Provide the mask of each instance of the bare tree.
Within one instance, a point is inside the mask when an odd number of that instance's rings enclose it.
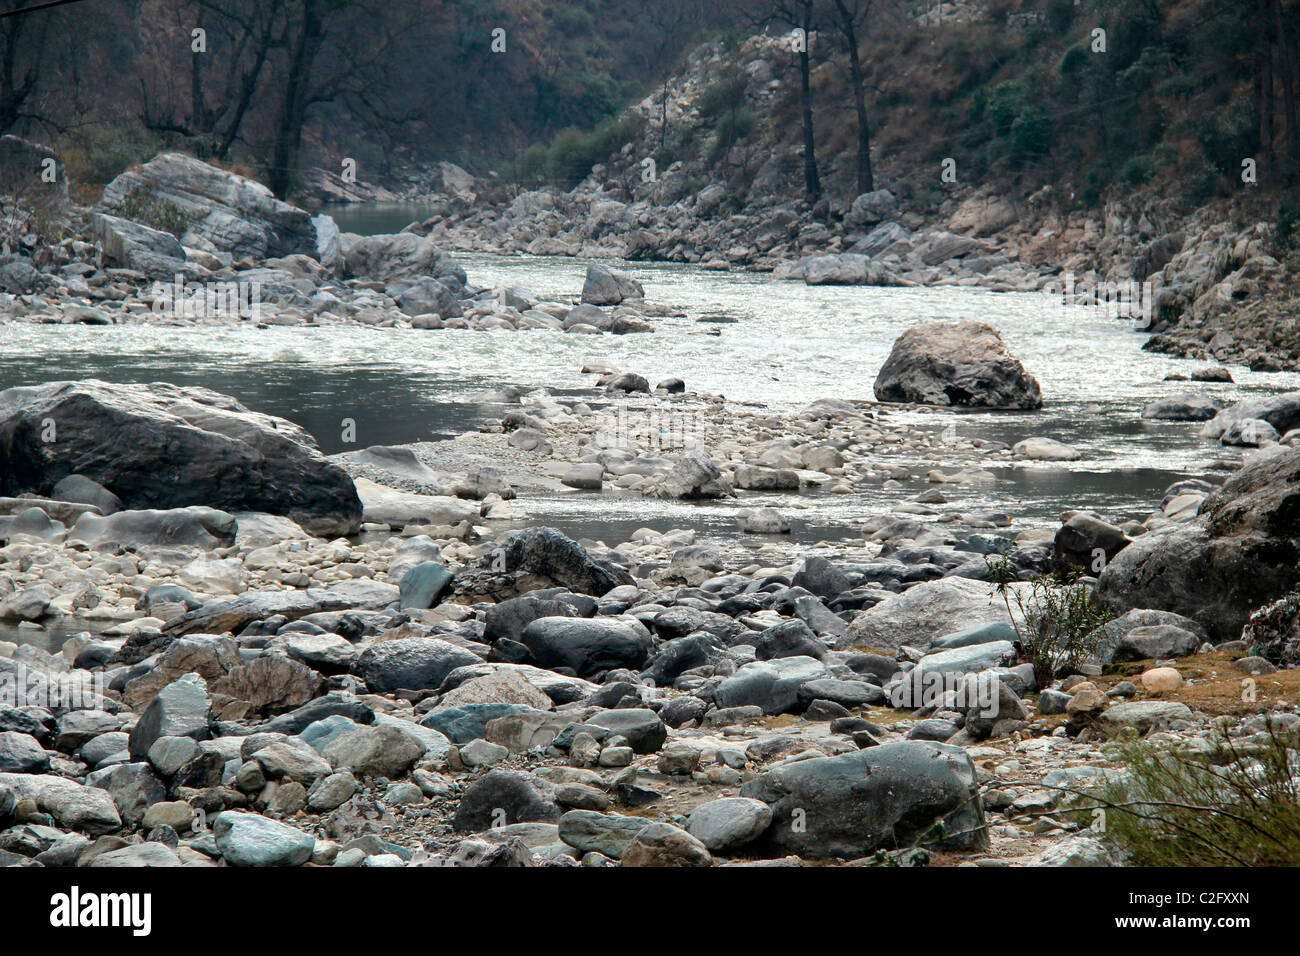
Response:
[[[872,12],[872,0],[832,0],[833,14],[832,19],[845,45],[849,65],[850,81],[857,123],[858,145],[856,167],[857,190],[859,194],[871,192],[875,189],[870,151],[871,139],[869,117],[866,104],[865,78],[860,56],[859,43],[859,32],[864,28]]]

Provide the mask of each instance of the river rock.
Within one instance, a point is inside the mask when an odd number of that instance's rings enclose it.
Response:
[[[1012,448],[1013,457],[1038,461],[1073,461],[1080,460],[1082,456],[1074,447],[1046,437],[1031,437],[1015,443]]]
[[[652,642],[649,631],[635,618],[613,618],[605,617],[594,619],[552,617],[533,620],[522,632],[520,640],[529,650],[538,665],[545,668],[569,667],[581,677],[592,677],[604,671],[624,667],[640,670],[648,660]]]
[[[1144,405],[1141,418],[1151,420],[1190,421],[1206,421],[1214,418],[1223,408],[1223,404],[1211,396],[1188,393],[1184,393],[1155,401]]]
[[[119,216],[127,201],[174,204],[185,217],[185,233],[180,237],[182,245],[213,253],[230,255],[234,259],[249,257],[259,260],[296,254],[317,255],[317,231],[309,213],[276,199],[269,189],[259,183],[179,153],[165,153],[142,165],[125,171],[105,187],[97,210]]]
[[[930,322],[909,329],[897,339],[875,382],[874,393],[881,402],[907,402],[932,405],[1010,409],[1038,409],[1042,404],[1040,385],[1007,350],[998,332],[985,322],[966,321],[955,323]]]
[[[1167,701],[1137,701],[1112,706],[1101,713],[1097,718],[1097,725],[1104,730],[1115,732],[1124,728],[1132,728],[1143,734],[1158,721],[1191,720],[1193,715],[1189,707],[1181,702]]]
[[[772,821],[772,810],[766,802],[745,797],[729,797],[708,802],[697,807],[691,812],[687,830],[711,852],[727,851],[749,844],[763,834]]]
[[[1135,608],[1171,610],[1202,625],[1213,642],[1237,639],[1252,610],[1289,592],[1300,580],[1300,525],[1292,503],[1300,484],[1300,449],[1288,449],[1248,464],[1208,496],[1196,517],[1140,535],[1110,562],[1100,576],[1097,593],[1102,605],[1117,613]]]
[[[526,572],[561,585],[575,592],[598,597],[621,585],[634,583],[630,573],[608,562],[595,560],[582,546],[555,529],[542,527],[528,529],[514,534],[507,543],[501,556],[504,571],[512,573]]]
[[[1078,512],[1068,518],[1057,532],[1053,541],[1053,558],[1055,567],[1062,571],[1072,566],[1093,574],[1098,574],[1111,559],[1130,543],[1131,539],[1119,528],[1088,512]]]
[[[461,666],[478,663],[480,659],[471,652],[445,641],[434,638],[413,637],[382,641],[372,645],[362,652],[356,663],[356,672],[364,679],[371,692],[388,693],[401,689],[436,689],[451,671]]]
[[[526,822],[556,823],[561,821],[562,811],[555,798],[556,788],[552,783],[530,773],[508,770],[492,770],[470,785],[462,795],[453,822],[456,832],[479,832],[492,828]]]
[[[203,505],[230,511],[258,511],[288,516],[313,533],[336,535],[356,532],[362,512],[351,477],[320,455],[308,433],[283,419],[252,412],[229,397],[206,389],[162,384],[120,385],[90,380],[9,389],[0,393],[0,439],[8,450],[7,467],[0,475],[0,493],[47,492],[69,474],[80,474],[108,488],[130,509],[154,509]],[[42,441],[47,419],[56,422],[57,442]]]
[[[134,270],[154,279],[171,281],[178,274],[183,275],[194,272],[186,265],[186,253],[180,241],[170,233],[122,218],[102,213],[94,213],[91,218],[92,235],[102,252],[102,259],[106,266]]]
[[[742,795],[768,803],[774,816],[759,844],[774,855],[794,853],[802,857],[861,858],[882,849],[911,846],[926,838],[936,823],[943,823],[943,833],[927,845],[957,849],[986,849],[989,839],[973,763],[962,748],[927,742],[887,743],[849,754],[793,761],[763,774],[742,786]]]
[[[679,828],[663,822],[653,822],[636,833],[623,850],[620,865],[628,867],[687,867],[712,865],[712,858],[704,844],[691,834]]]
[[[799,688],[807,682],[832,676],[827,667],[813,657],[800,656],[764,661],[756,661],[745,665],[723,680],[714,693],[715,704],[720,709],[752,705],[760,707],[763,713],[771,715],[794,711],[799,708]]]
[[[863,645],[894,650],[904,645],[926,649],[933,638],[953,631],[959,627],[969,627],[985,624],[1010,623],[1007,607],[999,600],[990,600],[993,588],[987,583],[964,578],[953,577],[922,582],[897,595],[884,600],[854,618],[848,636],[837,642],[841,646]]]
[[[315,848],[315,838],[309,834],[283,823],[252,813],[236,811],[224,811],[213,820],[213,831],[218,851],[229,865],[241,867],[300,866],[309,861]]]
[[[581,302],[600,306],[617,305],[629,298],[644,298],[644,292],[641,284],[631,277],[628,273],[613,269],[600,263],[593,263],[588,266],[581,298]]]

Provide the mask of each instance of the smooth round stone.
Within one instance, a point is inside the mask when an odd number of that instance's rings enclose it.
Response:
[[[1149,693],[1156,693],[1177,690],[1183,683],[1183,678],[1175,668],[1169,667],[1159,667],[1145,671],[1140,678],[1143,688]]]

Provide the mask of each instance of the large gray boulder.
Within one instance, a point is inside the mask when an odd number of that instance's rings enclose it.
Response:
[[[599,597],[616,587],[635,583],[630,574],[616,565],[595,559],[579,544],[553,528],[542,527],[528,529],[514,534],[506,544],[500,558],[503,570],[510,573],[531,575],[563,586],[574,592]]]
[[[247,257],[261,259],[301,254],[317,257],[317,227],[308,213],[276,198],[266,186],[180,153],[163,153],[142,166],[124,172],[106,186],[96,211],[120,217],[139,203],[172,203],[186,216],[186,229],[181,238],[182,245],[216,254],[226,253],[236,259]]]
[[[817,659],[804,656],[794,656],[765,661],[756,661],[745,665],[723,680],[714,691],[714,702],[719,709],[743,706],[759,706],[767,716],[799,710],[800,706],[799,688],[808,682],[833,677],[831,671]]]
[[[1037,409],[1043,405],[1039,383],[1007,350],[999,332],[984,322],[964,321],[955,323],[931,322],[910,328],[898,338],[874,385],[875,397],[882,402],[913,403],[945,406],[1005,409]]]
[[[961,747],[925,742],[901,742],[882,745],[839,756],[790,761],[743,785],[741,795],[760,800],[771,806],[773,819],[757,845],[774,855],[794,854],[815,858],[861,858],[881,849],[903,848],[921,843],[935,849],[986,849],[989,839],[973,763]]]
[[[449,674],[458,667],[480,663],[480,658],[469,651],[445,641],[434,638],[413,637],[382,641],[372,645],[361,654],[354,668],[365,681],[371,691],[381,693],[405,689],[415,690],[436,689]]]
[[[172,234],[122,218],[102,213],[94,213],[92,217],[92,236],[100,246],[102,262],[105,266],[136,270],[151,278],[171,280],[176,274],[187,274],[186,254],[179,240]]]
[[[866,646],[895,650],[904,645],[927,649],[934,638],[962,629],[988,624],[1012,623],[1004,601],[995,598],[991,584],[962,577],[947,577],[917,584],[902,593],[886,599],[857,615],[852,622],[848,635],[837,640],[837,646]],[[1016,607],[1014,597],[1010,606]]]
[[[1214,642],[1236,639],[1253,610],[1290,592],[1300,580],[1300,449],[1287,449],[1248,464],[1207,497],[1196,517],[1142,534],[1116,555],[1099,577],[1098,598],[1103,606],[1119,614],[1132,608],[1169,610],[1199,623]]]
[[[902,284],[896,275],[880,265],[872,263],[866,255],[855,253],[839,253],[808,257],[800,262],[799,269],[807,285],[847,285],[896,286]]]
[[[544,668],[569,667],[581,677],[589,678],[608,670],[620,668],[640,669],[646,664],[653,646],[649,631],[635,618],[600,617],[591,619],[558,616],[538,618],[524,628],[519,639],[529,650],[536,664]]]
[[[1300,390],[1262,398],[1253,398],[1238,402],[1220,411],[1202,426],[1200,433],[1203,437],[1220,438],[1234,426],[1252,420],[1268,422],[1280,436],[1300,425]]]
[[[362,507],[350,476],[318,452],[311,436],[292,422],[249,410],[234,399],[211,390],[160,383],[122,385],[87,379],[0,391],[0,445],[6,453],[5,469],[0,470],[0,494],[47,493],[67,475],[80,474],[110,490],[130,509],[164,509],[203,505],[230,511],[254,511],[290,517],[310,533],[333,536],[354,533],[360,525]]]
[[[412,233],[364,236],[344,232],[340,237],[345,278],[366,278],[386,282],[399,279],[414,280],[426,277],[438,279],[455,291],[464,288],[467,276],[449,255],[436,246],[430,238]]]
[[[613,269],[601,263],[593,263],[588,266],[581,298],[581,302],[600,306],[621,304],[625,299],[645,297],[642,285],[625,272]]]

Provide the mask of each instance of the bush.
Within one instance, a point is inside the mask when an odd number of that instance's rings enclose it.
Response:
[[[715,118],[740,109],[744,105],[747,77],[743,72],[733,69],[726,72],[702,92],[697,99],[695,105],[700,116],[704,118]]]
[[[1140,186],[1150,181],[1155,174],[1155,165],[1151,157],[1147,155],[1134,156],[1127,160],[1119,170],[1119,178],[1124,182],[1133,186]]]
[[[160,231],[167,232],[179,239],[188,230],[189,218],[179,205],[168,199],[152,201],[137,191],[126,197],[118,211],[119,215],[124,218]]]
[[[719,158],[737,142],[750,134],[758,123],[754,114],[747,110],[738,110],[726,114],[718,121],[715,132],[715,138],[711,147],[709,158],[711,162]]]
[[[1293,737],[1270,721],[1260,740],[1216,738],[1208,751],[1165,751],[1135,741],[1124,745],[1121,754],[1128,773],[1103,788],[1101,799],[1107,831],[1135,865],[1177,867],[1200,866],[1290,866],[1300,859],[1300,752]]]
[[[1058,673],[1072,669],[1092,655],[1097,641],[1096,630],[1113,617],[1096,604],[1090,587],[1077,581],[1041,575],[1033,579],[1028,594],[1022,588],[1012,592],[1010,585],[1019,578],[1009,558],[1003,557],[986,559],[995,593],[1002,597],[1017,633],[1020,661],[1031,664],[1038,686],[1047,686]],[[1011,608],[1012,594],[1021,616],[1019,621]]]
[[[1292,197],[1286,196],[1280,202],[1274,225],[1273,236],[1273,242],[1276,249],[1281,253],[1285,253],[1295,249],[1300,242],[1300,206]]]

